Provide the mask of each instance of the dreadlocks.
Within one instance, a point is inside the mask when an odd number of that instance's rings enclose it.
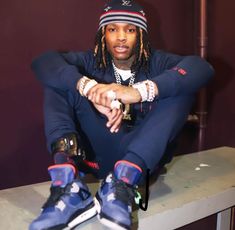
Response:
[[[135,49],[135,59],[131,67],[131,71],[134,72],[138,72],[142,67],[147,73],[148,71],[150,54],[151,54],[149,41],[148,40],[147,32],[138,27],[137,28],[137,41]],[[107,50],[105,40],[105,26],[102,26],[96,34],[95,43],[94,55],[96,59],[96,67],[102,69],[106,68],[108,64],[109,64],[111,60],[111,56]]]

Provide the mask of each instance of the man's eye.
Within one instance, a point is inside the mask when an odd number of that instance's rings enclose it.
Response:
[[[115,28],[109,28],[108,31],[110,32],[114,32],[115,30]]]
[[[129,34],[130,33],[133,33],[137,30],[133,28],[134,29],[130,28],[132,29],[128,29]]]

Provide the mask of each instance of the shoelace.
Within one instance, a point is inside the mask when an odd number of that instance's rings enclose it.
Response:
[[[136,194],[135,188],[127,185],[126,183],[120,180],[113,178],[113,182],[112,187],[115,187],[115,196],[116,198],[124,203],[129,204],[131,204],[134,199],[134,198]]]
[[[113,188],[115,185],[116,189],[116,193],[115,194],[116,198],[124,202],[124,203],[131,204],[134,199],[135,201],[135,203],[138,204],[140,209],[144,211],[146,211],[148,207],[149,195],[149,179],[150,171],[151,170],[147,169],[146,176],[145,199],[145,201],[144,203],[140,194],[137,190],[137,187],[133,187],[129,186],[124,182],[120,180],[113,178]],[[145,206],[142,204],[145,203]]]
[[[149,181],[150,169],[147,169],[146,176],[146,180],[145,195],[145,206],[143,206],[143,201],[140,194],[137,191],[136,202],[139,206],[141,210],[146,211],[148,207],[149,193]],[[138,203],[137,201],[138,199]]]
[[[42,209],[44,209],[48,207],[50,207],[56,204],[59,199],[60,199],[61,195],[65,194],[67,185],[65,188],[62,188],[58,186],[51,186],[50,191],[50,195],[49,197],[45,203],[42,207]]]

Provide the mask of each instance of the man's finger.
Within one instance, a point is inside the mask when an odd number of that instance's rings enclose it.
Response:
[[[107,127],[111,127],[117,118],[118,118],[119,114],[119,110],[117,109],[113,109],[109,115],[108,118]]]
[[[114,122],[110,129],[111,134],[112,133],[117,131],[117,129],[118,131],[121,124],[123,116],[123,114],[121,113]]]

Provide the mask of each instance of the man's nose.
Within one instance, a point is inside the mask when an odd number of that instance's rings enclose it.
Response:
[[[126,39],[126,32],[123,30],[121,30],[119,31],[117,36],[118,40],[123,41],[127,40]]]

